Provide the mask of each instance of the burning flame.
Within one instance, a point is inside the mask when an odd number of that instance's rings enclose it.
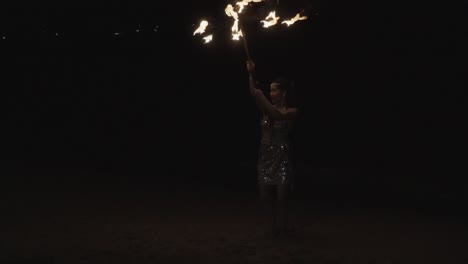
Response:
[[[234,40],[240,40],[240,37],[243,36],[242,31],[240,31],[236,33],[233,33],[232,38]]]
[[[225,9],[225,13],[230,17],[233,17],[234,19],[234,23],[232,27],[231,26],[232,35],[232,39],[235,40],[239,40],[242,35],[242,33],[239,29],[238,24],[239,24],[239,20],[237,12],[235,12],[234,8],[232,5],[228,4]]]
[[[243,35],[242,31],[239,27],[239,15],[243,10],[248,5],[253,2],[258,3],[266,0],[243,0],[238,2],[234,5],[228,4],[225,9],[225,12],[228,17],[232,17],[234,21],[232,28],[231,26],[232,36],[232,40],[239,40]],[[276,15],[276,11],[271,11],[265,19],[260,21],[263,25],[263,27],[267,28],[277,24],[280,17]],[[288,27],[293,24],[299,20],[306,20],[308,16],[301,16],[299,12],[296,16],[291,19],[280,22],[287,25]],[[202,35],[205,31],[208,25],[208,21],[202,20],[198,28],[194,31],[193,35],[200,34]],[[211,42],[213,39],[213,35],[211,34],[202,38],[205,44]]]
[[[240,2],[237,2],[236,4],[238,7],[238,13],[241,13],[245,6],[246,6],[251,2],[261,2],[264,0],[244,0]]]
[[[245,6],[249,5],[249,3],[254,2],[261,2],[265,0],[243,0],[241,1],[236,3],[237,11],[236,10],[231,4],[228,4],[225,9],[226,16],[233,17],[234,21],[234,23],[231,29],[232,33],[232,39],[234,40],[238,40],[243,36],[242,31],[243,30],[239,30],[239,15],[237,14],[241,13]]]
[[[234,7],[230,4],[228,4],[225,9],[225,12],[227,16],[232,17],[236,20],[238,20],[238,15],[236,11],[235,13]]]
[[[269,13],[269,14],[265,19],[265,20],[260,21],[263,23],[263,27],[267,28],[276,24],[277,24],[278,21],[280,17],[278,17],[275,15],[275,11],[273,11]]]
[[[238,20],[235,20],[233,25],[231,29],[232,33],[232,39],[235,40],[239,40],[242,35],[242,31],[238,29]]]
[[[211,42],[213,38],[213,35],[211,34],[205,37],[203,37],[204,41],[205,44]]]
[[[202,20],[199,27],[194,31],[193,35],[200,34],[204,33],[207,26],[208,26],[208,22],[206,20]]]
[[[289,20],[286,20],[281,23],[287,24],[288,27],[296,22],[296,21],[301,20],[306,20],[307,18],[307,16],[300,16],[300,13],[297,13],[295,17]]]

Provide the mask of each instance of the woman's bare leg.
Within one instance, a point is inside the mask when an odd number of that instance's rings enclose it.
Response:
[[[276,215],[274,193],[275,189],[273,188],[276,186],[264,185],[259,184],[259,188],[262,216],[265,222],[265,226],[267,227],[267,232],[269,232],[271,236],[276,236]]]
[[[288,210],[288,198],[289,194],[288,191],[289,185],[287,184],[277,185],[277,204],[276,202],[277,210],[277,220],[279,231],[284,234],[287,230]]]

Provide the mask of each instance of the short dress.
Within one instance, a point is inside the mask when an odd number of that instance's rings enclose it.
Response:
[[[290,127],[290,121],[286,120],[276,121],[277,120],[272,120],[265,115],[261,121],[261,137],[260,146],[258,152],[257,171],[258,183],[261,185],[275,185],[288,184],[292,187],[294,179],[289,135]]]

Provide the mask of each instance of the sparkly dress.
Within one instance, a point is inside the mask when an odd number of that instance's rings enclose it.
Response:
[[[285,120],[277,121],[272,120],[265,115],[261,121],[261,140],[258,153],[257,170],[258,183],[262,185],[268,185],[293,184],[293,172],[290,149],[289,131],[290,127],[290,121]]]

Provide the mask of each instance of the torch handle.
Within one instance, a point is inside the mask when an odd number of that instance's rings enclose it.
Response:
[[[245,50],[246,54],[248,60],[251,61],[251,58],[247,43],[247,41],[245,37],[245,33],[246,32],[242,31],[243,35],[242,37]]]
[[[251,58],[247,42],[246,33],[244,29],[243,24],[241,21],[241,19],[238,20],[238,21],[240,29],[242,33],[242,35],[241,37],[243,41],[244,47],[246,54],[248,60],[251,60]]]

